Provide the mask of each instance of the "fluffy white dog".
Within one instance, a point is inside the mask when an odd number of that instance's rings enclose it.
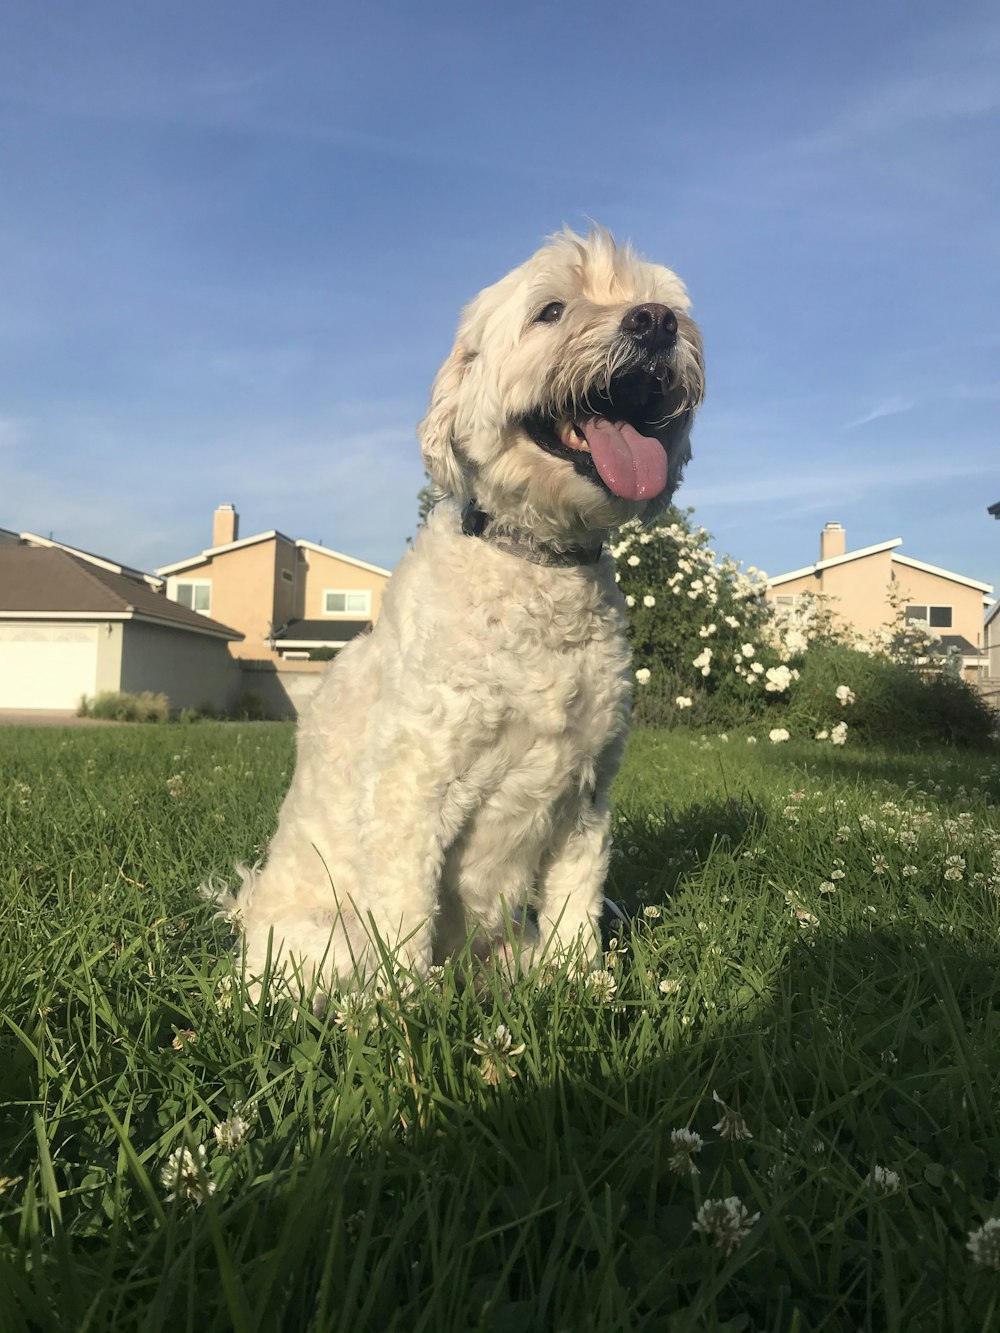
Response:
[[[610,531],[632,517],[649,518],[666,506],[688,458],[692,417],[704,393],[702,349],[684,285],[672,271],[643,260],[599,230],[584,238],[567,231],[557,235],[523,265],[475,298],[463,314],[454,348],[437,376],[419,435],[425,466],[441,499],[390,581],[374,631],[341,651],[300,725],[297,766],[264,870],[243,872],[237,907],[248,975],[291,964],[300,988],[317,981],[320,991],[366,983],[382,964],[375,938],[418,974],[474,938],[486,944],[501,937],[509,914],[530,903],[538,917],[536,948],[550,953],[581,944],[595,951],[610,841],[609,789],[626,741],[632,690],[621,600],[611,559],[601,551]]]

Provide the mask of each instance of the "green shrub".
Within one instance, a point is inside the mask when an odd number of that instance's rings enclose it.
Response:
[[[169,700],[165,694],[146,691],[137,694],[120,691],[99,692],[93,699],[83,695],[77,709],[77,715],[104,720],[139,722],[161,722],[169,720]]]

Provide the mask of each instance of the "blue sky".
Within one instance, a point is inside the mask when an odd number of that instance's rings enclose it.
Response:
[[[413,429],[464,302],[565,223],[582,228],[591,217],[686,278],[706,338],[709,391],[686,484],[678,495],[732,555],[775,574],[813,561],[824,521],[842,521],[852,548],[901,535],[904,554],[995,584],[1000,594],[1000,526],[985,509],[1000,498],[1000,10],[993,4],[903,2],[642,4],[309,3],[248,0],[161,4],[0,2],[0,526],[42,532],[150,568],[208,546],[214,505],[235,501],[244,535],[274,527],[391,566],[415,527],[415,493],[423,478]]]

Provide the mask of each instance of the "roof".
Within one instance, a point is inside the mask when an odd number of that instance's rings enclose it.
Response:
[[[996,518],[1000,519],[1000,502],[989,506],[987,512],[994,516]]]
[[[993,602],[987,609],[984,616],[984,625],[989,625],[1000,613],[1000,600]]]
[[[155,573],[165,577],[197,566],[229,552],[270,540],[281,540],[300,549],[312,551],[337,559],[354,566],[388,578],[392,572],[385,568],[363,561],[317,543],[301,539],[294,540],[277,530],[269,531],[203,550],[200,554],[158,568]]]
[[[173,601],[153,589],[143,578],[134,578],[88,562],[61,548],[0,544],[0,619],[131,619],[165,624],[173,628],[234,640],[243,639],[243,634]]]
[[[329,646],[341,646],[371,629],[372,625],[368,620],[361,621],[324,619],[302,619],[290,621],[274,637],[277,648]]]
[[[938,641],[944,649],[956,651],[964,657],[973,657],[980,658],[983,654],[982,649],[971,643],[965,636],[958,634],[947,634],[941,636]]]
[[[902,544],[902,538],[897,537],[881,543],[851,551],[844,554],[819,561],[809,566],[769,578],[767,586],[772,587],[806,576],[815,574],[825,569],[893,549]]]
[[[814,564],[768,579],[768,589],[794,580],[819,573],[828,568],[888,551],[892,552],[891,558],[892,562],[946,579],[988,594],[994,590],[991,585],[897,553],[895,548],[902,544],[902,538],[896,538],[820,561]]]
[[[29,546],[58,549],[98,567],[115,573],[124,574],[132,578],[145,580],[149,585],[158,588],[162,586],[162,580],[139,569],[125,565],[110,559],[31,532],[22,532],[17,535],[21,543]]]
[[[939,567],[922,562],[902,555],[894,554],[892,558],[894,562],[968,586],[984,593],[992,593],[993,589],[992,585],[965,577]]]

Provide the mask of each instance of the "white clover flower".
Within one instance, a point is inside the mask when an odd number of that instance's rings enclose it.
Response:
[[[709,667],[713,653],[711,647],[705,647],[702,651],[692,662],[692,666],[703,670]]]
[[[750,665],[751,672],[756,676],[764,673],[765,668],[761,662],[755,660]]]
[[[514,1047],[510,1030],[505,1025],[499,1024],[492,1037],[487,1037],[482,1031],[473,1041],[474,1052],[480,1061],[480,1072],[485,1082],[493,1086],[499,1085],[503,1076],[512,1079],[518,1075],[509,1062],[524,1052],[526,1046],[523,1042]]]
[[[692,1160],[693,1155],[702,1149],[703,1141],[700,1135],[685,1128],[671,1130],[671,1142],[675,1150],[667,1162],[669,1167],[676,1175],[687,1176],[699,1174],[699,1170]]]
[[[841,746],[845,744],[847,739],[848,727],[845,722],[840,722],[833,727],[831,731],[830,738],[832,745]]]
[[[741,622],[735,617],[728,614],[725,618],[725,622],[728,627],[734,629],[739,628]]]
[[[650,668],[640,668],[635,671],[636,681],[641,685],[647,685],[651,676]]]
[[[610,1003],[617,990],[617,981],[610,970],[597,970],[589,973],[586,979],[587,988],[593,999],[599,1003]]]
[[[883,1195],[895,1194],[900,1190],[900,1177],[896,1172],[879,1165],[875,1165],[868,1178],[874,1192]]]
[[[916,877],[920,872],[918,867],[911,864],[907,864],[902,867],[901,874],[905,877]]]
[[[196,1205],[215,1192],[216,1186],[207,1173],[207,1151],[205,1145],[201,1143],[193,1153],[187,1146],[176,1149],[168,1158],[161,1170],[161,1181],[167,1200]]]
[[[758,737],[750,735],[746,737],[747,744],[754,745],[758,744]]]
[[[234,1114],[214,1127],[213,1131],[219,1150],[225,1153],[232,1153],[245,1141],[252,1131],[252,1124],[239,1113]]]
[[[694,1230],[706,1235],[728,1256],[744,1242],[760,1216],[759,1212],[751,1215],[736,1195],[723,1199],[707,1199],[699,1208],[692,1226]]]
[[[628,594],[625,599],[626,605],[630,609],[635,607],[636,601],[634,596],[630,594]]]
[[[966,1246],[976,1264],[1000,1270],[1000,1218],[989,1218],[979,1229],[969,1233]]]
[[[818,892],[821,894],[826,894],[828,895],[837,892],[837,885],[829,880],[821,882],[818,887]]]
[[[630,555],[627,560],[627,564],[631,567],[636,567],[640,564],[640,560],[639,556],[635,555]]]
[[[608,947],[604,954],[604,961],[607,968],[615,966],[628,952],[628,946],[619,941],[618,937],[611,937],[608,942]]]
[[[741,652],[744,657],[749,659],[754,657],[756,652],[754,644],[748,642],[741,645]]]
[[[836,688],[835,695],[837,700],[841,707],[844,707],[854,703],[856,696],[849,686],[841,685]]]
[[[829,731],[825,729],[818,731],[815,735],[815,739],[818,741],[823,741],[829,739]]]
[[[646,593],[643,598],[643,606],[647,608],[651,608],[655,606],[656,600],[654,596]]]
[[[659,982],[658,989],[665,996],[679,993],[681,986],[681,981],[671,978],[664,978]]]
[[[712,1127],[722,1139],[730,1141],[748,1140],[753,1138],[741,1113],[729,1107],[716,1091],[712,1091],[713,1101],[722,1108],[720,1120]]]
[[[655,905],[649,905],[643,908],[643,916],[648,920],[659,920],[662,914],[661,909]]]
[[[692,707],[693,702],[691,698],[686,696],[677,696],[674,701],[677,708],[682,710]]]
[[[360,1035],[367,1027],[374,1016],[375,1007],[370,997],[362,992],[349,991],[342,994],[334,1011],[334,1022],[350,1035]]]
[[[769,739],[776,744],[790,740],[790,735],[786,728],[774,728],[769,733]]]

